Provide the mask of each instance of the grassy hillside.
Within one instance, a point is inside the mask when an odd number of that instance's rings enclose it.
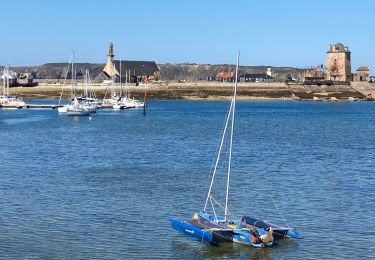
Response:
[[[218,72],[231,71],[235,71],[235,65],[229,64],[209,65],[211,64],[158,64],[162,80],[189,80],[193,81],[201,79],[204,80],[210,76],[215,76]],[[15,67],[11,69],[19,73],[31,72],[36,79],[64,79],[68,63],[48,63],[43,65],[28,67]],[[267,68],[271,67],[276,77],[286,77],[290,75],[296,75],[300,70],[296,68],[288,67],[257,66],[256,66],[240,66],[239,73],[266,73]],[[91,79],[100,79],[102,76],[101,72],[104,67],[104,64],[81,63],[76,63],[77,78],[82,78],[86,69],[90,70]]]

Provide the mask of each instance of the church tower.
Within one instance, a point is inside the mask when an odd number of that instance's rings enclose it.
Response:
[[[337,43],[335,44],[331,44],[329,49],[327,52],[327,70],[326,79],[336,81],[352,81],[351,66],[351,53],[348,48],[341,43]]]
[[[107,63],[104,68],[103,71],[108,77],[114,78],[116,75],[119,76],[119,72],[117,70],[114,65],[114,59],[113,44],[114,43],[110,42],[108,48]]]

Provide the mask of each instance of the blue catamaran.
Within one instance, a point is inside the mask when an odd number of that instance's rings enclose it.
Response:
[[[228,212],[229,189],[232,157],[233,138],[235,114],[238,72],[240,54],[238,52],[233,96],[226,119],[224,128],[216,160],[203,211],[194,214],[190,221],[184,221],[174,218],[170,220],[172,227],[188,235],[208,242],[212,244],[219,244],[223,242],[232,242],[239,243],[255,247],[262,247],[275,245],[275,239],[286,238],[299,238],[299,233],[289,227],[281,227],[268,222],[259,220],[245,215],[241,218],[237,218]],[[225,205],[223,207],[213,196],[213,186],[216,175],[223,150],[224,144],[226,137],[229,137],[228,158],[227,168]],[[217,213],[222,212],[224,213],[221,215]],[[209,204],[211,207],[209,211]]]

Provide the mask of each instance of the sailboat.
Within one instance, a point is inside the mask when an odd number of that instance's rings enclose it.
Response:
[[[119,75],[120,83],[120,95],[117,95],[115,87],[115,78],[116,74],[113,73],[111,76],[111,97],[107,99],[105,98],[103,99],[103,103],[112,106],[113,110],[117,110],[131,108],[126,106],[122,99],[122,91],[121,72],[121,60],[120,63],[120,77]],[[114,70],[116,70],[115,63],[113,63]]]
[[[174,218],[170,220],[172,227],[186,234],[209,242],[213,244],[218,244],[224,242],[233,242],[255,247],[260,247],[273,246],[275,243],[275,239],[291,237],[292,238],[299,238],[299,234],[290,227],[281,227],[268,222],[258,220],[254,218],[246,216],[239,218],[229,213],[229,193],[232,163],[232,153],[235,115],[239,58],[240,54],[238,52],[236,71],[236,77],[234,86],[233,97],[230,104],[229,111],[226,118],[223,132],[209,187],[203,210],[201,212],[193,214],[192,220],[185,221]],[[226,173],[225,198],[224,207],[213,195],[213,189],[214,183],[223,154],[225,154],[223,149],[227,137],[229,138],[228,151],[228,159]],[[209,209],[209,204],[212,207]],[[223,212],[223,215],[218,213]]]
[[[70,103],[61,107],[58,107],[58,112],[62,114],[66,114],[69,116],[86,116],[91,114],[89,113],[93,113],[96,112],[96,106],[92,106],[92,105],[87,103],[85,99],[80,100],[77,98],[75,77],[74,62],[73,63],[74,56],[74,52],[72,52],[72,53],[68,67],[63,85],[65,85],[65,83],[68,73],[70,65],[71,65],[72,69],[71,78],[71,96]],[[62,90],[59,102],[59,104],[62,96],[63,90],[62,88]]]
[[[138,100],[133,97],[132,99],[130,96],[130,94],[128,88],[127,83],[130,82],[130,69],[128,73],[128,71],[126,71],[125,76],[125,86],[126,92],[125,96],[122,96],[122,101],[127,107],[136,108],[144,108],[145,106],[145,101]],[[121,72],[121,69],[120,70]]]
[[[84,80],[84,84],[85,88],[84,87],[84,92],[81,96],[77,98],[78,102],[80,103],[92,113],[96,113],[96,109],[100,107],[102,103],[101,102],[100,100],[95,97],[95,94],[92,88],[91,83],[89,70],[86,69],[85,72]]]
[[[88,108],[84,106],[84,104],[79,102],[77,98],[78,97],[74,97],[72,102],[69,105],[67,109],[67,115],[70,116],[89,116],[92,111],[93,108]]]
[[[11,76],[9,69],[9,68],[4,67],[3,73],[1,77],[3,83],[2,86],[2,93],[0,96],[0,107],[5,108],[21,108],[26,105],[25,104],[21,97],[9,94],[9,79]]]

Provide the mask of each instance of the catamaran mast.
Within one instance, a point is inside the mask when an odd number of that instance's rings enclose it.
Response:
[[[231,167],[232,156],[233,136],[234,129],[235,113],[236,100],[237,88],[238,71],[240,54],[238,51],[237,60],[236,70],[235,77],[235,85],[234,90],[232,110],[231,129],[230,137],[229,152],[228,172],[227,177],[226,197],[225,208],[224,214],[225,218],[225,220],[227,219],[228,211],[229,190],[230,179]]]
[[[220,160],[221,153],[225,138],[226,134],[232,109],[233,103],[233,99],[232,99],[228,113],[226,120],[224,129],[220,144],[218,153],[215,164],[214,169],[211,180],[208,193],[207,196],[204,208],[204,211],[206,211],[207,205],[209,200],[211,196],[212,189],[215,177],[217,170],[218,164]]]
[[[238,67],[239,65],[239,52],[237,58],[236,77],[235,82],[234,93],[227,116],[223,133],[220,144],[219,149],[214,168],[207,196],[204,208],[204,211],[206,211],[207,206],[210,199],[213,185],[218,166],[220,159],[221,153],[226,135],[227,130],[228,128],[229,122],[231,119],[231,130],[230,149],[228,169],[227,185],[226,192],[225,216],[225,218],[226,218],[228,211],[229,186],[230,179],[231,161],[232,147],[233,139],[234,119],[235,105],[235,101],[237,90]]]

